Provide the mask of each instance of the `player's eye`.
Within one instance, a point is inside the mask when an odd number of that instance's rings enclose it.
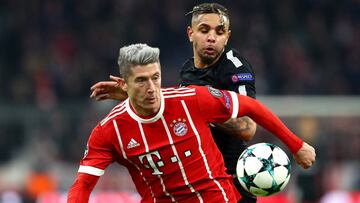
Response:
[[[157,75],[152,78],[154,81],[160,80],[158,79],[161,78]]]
[[[144,83],[145,82],[145,78],[136,78],[135,81],[137,83]]]
[[[203,25],[199,27],[199,31],[202,33],[204,33],[204,34],[209,32],[209,28],[206,26]]]
[[[225,29],[222,27],[217,29],[216,28],[216,33],[219,35],[223,35],[225,33]]]
[[[200,29],[200,32],[204,34],[208,33],[208,29]]]

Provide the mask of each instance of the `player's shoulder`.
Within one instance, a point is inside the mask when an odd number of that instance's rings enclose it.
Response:
[[[203,86],[193,85],[189,85],[191,86],[187,86],[187,88],[192,89],[194,91],[194,95],[197,95],[201,97],[207,95],[211,95],[217,97],[222,97],[222,90],[216,89],[218,88],[214,88],[211,86]]]
[[[183,83],[185,79],[186,80],[189,80],[191,77],[193,80],[193,72],[197,71],[196,70],[194,67],[194,59],[192,58],[190,58],[186,60],[181,67],[180,72],[180,83]]]
[[[106,128],[110,122],[108,121],[111,121],[116,118],[123,115],[126,111],[126,104],[127,100],[121,102],[112,109],[99,123],[99,127],[104,128]]]
[[[198,99],[210,94],[214,96],[215,95],[221,95],[220,91],[210,86],[209,86],[208,86],[189,85],[189,86],[184,87],[168,88],[163,88],[162,90],[162,94],[164,98],[166,103],[173,103],[170,101],[174,101],[174,103],[178,103],[178,101],[182,100],[192,102],[197,101]]]
[[[248,71],[253,72],[252,67],[248,60],[237,50],[232,48],[233,49],[226,49],[223,54],[221,62],[219,65],[220,66],[226,66],[221,68],[224,70],[227,70],[232,71],[236,70],[243,71]]]
[[[162,88],[162,94],[165,100],[166,99],[176,99],[193,96],[196,95],[196,88],[192,86],[187,86],[185,87],[174,87]]]
[[[194,66],[194,58],[192,57],[190,58],[189,58],[183,63],[181,67],[181,71],[183,71],[187,69],[192,69]]]

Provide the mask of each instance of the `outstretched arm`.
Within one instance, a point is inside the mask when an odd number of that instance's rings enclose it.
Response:
[[[95,176],[83,173],[78,173],[78,174],[75,180],[68,193],[67,202],[68,203],[88,203],[90,194],[97,182],[99,178],[98,176]]]
[[[90,98],[94,99],[98,101],[110,99],[117,100],[124,100],[128,97],[126,93],[120,88],[119,83],[120,77],[118,77],[110,75],[110,81],[104,81],[98,82],[91,87],[90,89],[92,92],[90,96]]]
[[[304,142],[289,130],[279,118],[274,114],[266,107],[258,101],[242,95],[238,95],[239,103],[239,112],[238,116],[242,116],[246,115],[252,118],[255,122],[263,127],[278,137],[292,152],[297,163],[304,168],[308,168],[314,164],[316,155],[315,149],[311,146]]]

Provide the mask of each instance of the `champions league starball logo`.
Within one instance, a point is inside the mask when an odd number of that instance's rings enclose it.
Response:
[[[173,129],[174,134],[175,132],[175,135],[179,136],[183,136],[187,134],[188,130],[188,128],[186,124],[186,119],[182,119],[178,118],[180,119],[175,120],[174,119],[170,125],[170,127],[174,128]]]

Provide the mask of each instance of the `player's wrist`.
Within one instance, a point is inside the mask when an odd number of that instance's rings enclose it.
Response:
[[[304,143],[305,142],[300,139],[297,139],[299,140],[295,141],[293,145],[291,146],[293,147],[289,147],[291,152],[292,152],[292,154],[296,155],[300,150],[302,147]]]

